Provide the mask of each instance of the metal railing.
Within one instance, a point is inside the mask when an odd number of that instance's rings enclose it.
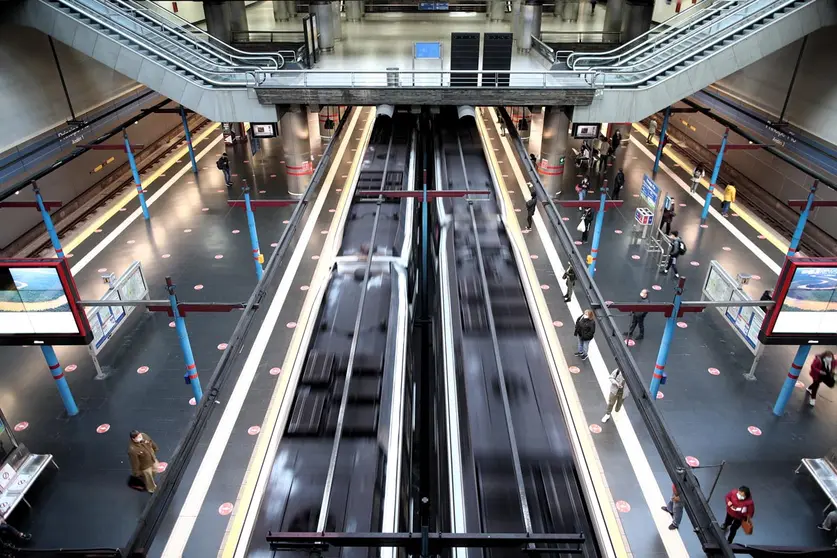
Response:
[[[549,44],[569,44],[592,43],[619,43],[621,39],[621,32],[591,31],[563,32],[555,32],[550,31],[546,32],[541,32],[541,41]]]

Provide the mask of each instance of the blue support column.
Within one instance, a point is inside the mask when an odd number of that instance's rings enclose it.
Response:
[[[728,139],[729,129],[727,128],[724,133],[715,163],[711,177],[708,191],[706,195],[701,215],[701,223],[705,223],[708,217],[709,210],[714,193],[714,189],[717,183],[721,167],[726,146]]]
[[[255,264],[257,279],[261,280],[263,273],[263,257],[260,250],[256,227],[254,214],[252,210],[250,196],[250,188],[245,183],[243,187],[245,202],[247,219],[251,244],[252,252]]]
[[[183,377],[191,386],[196,405],[200,402],[203,394],[185,323],[185,319],[180,314],[177,305],[177,300],[175,292],[175,286],[170,277],[166,277],[166,286],[168,292],[176,329],[186,365],[186,372]]]
[[[78,409],[63,372],[60,367],[60,364],[52,346],[42,345],[41,347],[42,351],[57,387],[65,408],[69,416],[74,416],[78,414]]]
[[[787,257],[794,257],[796,253],[810,213],[811,208],[815,198],[815,194],[818,186],[818,181],[815,181],[811,187],[809,193],[805,207],[801,213],[787,253]]]
[[[33,183],[33,189],[38,207],[40,211],[50,239],[54,249],[58,258],[64,258],[65,256],[61,244],[50,215],[44,204],[38,185]]]
[[[589,274],[592,278],[595,273],[597,260],[600,237],[603,223],[603,218],[606,206],[607,190],[607,181],[605,181],[601,190],[600,204],[596,218],[591,250],[591,261],[588,267]]]
[[[123,136],[126,152],[135,183],[142,211],[145,219],[149,220],[150,216],[143,191],[141,181],[134,157],[129,141],[128,136],[126,131],[123,131]]]
[[[184,129],[186,142],[187,144],[190,159],[193,173],[197,175],[198,173],[198,168],[194,152],[191,135],[188,124],[186,113],[184,108],[181,104],[180,108],[180,112]]]
[[[671,316],[667,318],[663,336],[658,353],[649,391],[653,399],[656,399],[660,386],[666,376],[665,369],[670,346],[675,330],[681,303],[683,290],[685,279],[681,277],[675,290],[675,294]]]
[[[656,174],[658,171],[663,149],[665,144],[667,129],[670,117],[671,109],[670,106],[665,109],[663,123],[661,129],[659,144],[656,152],[654,165],[653,168],[653,174]]]
[[[803,345],[798,348],[797,352],[773,409],[774,416],[782,416],[786,405],[795,387],[796,382],[808,356],[810,351],[810,345]]]

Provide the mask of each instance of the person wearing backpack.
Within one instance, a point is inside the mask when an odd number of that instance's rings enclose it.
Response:
[[[536,210],[537,204],[537,198],[536,193],[531,183],[528,183],[531,195],[530,199],[526,201],[527,219],[527,226],[526,230],[531,230],[533,225],[533,218]]]
[[[685,255],[686,251],[686,247],[679,235],[679,231],[673,230],[669,236],[671,240],[671,249],[670,249],[668,262],[666,268],[662,273],[667,274],[672,267],[676,278],[680,278],[677,266],[677,258],[680,256]]]
[[[232,186],[231,176],[230,171],[230,166],[229,159],[225,151],[219,158],[216,162],[216,167],[224,173],[225,182],[228,187]]]
[[[831,351],[825,351],[814,357],[810,367],[809,374],[812,380],[811,385],[806,390],[809,395],[809,405],[814,407],[818,390],[821,383],[825,383],[828,388],[835,386],[835,369],[837,369],[837,364]]]
[[[583,360],[587,360],[589,343],[595,336],[596,327],[593,311],[589,309],[584,311],[583,315],[578,318],[575,324],[574,334],[578,339],[578,351],[574,354],[579,357]]]
[[[652,116],[650,120],[648,128],[648,135],[646,141],[647,144],[651,144],[656,134],[657,128],[657,123]]]

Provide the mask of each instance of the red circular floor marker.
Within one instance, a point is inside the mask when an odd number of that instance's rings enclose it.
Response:
[[[597,434],[602,432],[602,428],[600,425],[596,424],[590,424],[589,429],[592,433]]]
[[[192,231],[192,229],[188,228],[183,230],[184,233],[191,233]]]
[[[676,324],[678,328],[684,329],[688,327],[688,325],[686,322],[680,321]]]
[[[226,350],[228,346],[228,344],[226,343],[221,343],[217,345],[217,349],[221,351]]]
[[[521,233],[525,235],[526,234],[528,234],[532,231],[528,229],[523,229],[522,228]]]
[[[141,366],[137,369],[137,373],[140,374],[145,374],[149,371],[149,367],[147,366]]]
[[[576,366],[570,366],[568,369],[570,373],[575,374],[581,373],[580,372],[580,368]]]
[[[322,230],[319,232],[323,235],[329,234],[328,233],[329,231],[327,230]]]
[[[247,433],[252,436],[260,433],[260,426],[250,426],[252,427],[248,428]]]
[[[685,203],[679,203],[679,206],[682,207],[686,207],[687,204]]]
[[[100,228],[93,231],[96,233],[102,233],[103,231],[104,230]]]
[[[797,380],[795,384],[795,387],[798,388],[804,388],[806,387],[804,383],[801,381]]]
[[[658,291],[662,290],[662,286],[655,284],[653,286],[652,284],[652,289],[656,291]]]
[[[658,391],[656,395],[656,399],[664,399],[664,393],[660,391]]]
[[[278,246],[278,242],[274,242],[270,244],[270,247],[274,248]]]
[[[723,245],[722,250],[727,251],[731,251],[731,247],[725,246],[724,247]]]
[[[735,212],[734,212],[730,215],[733,217],[739,217],[739,214]]]
[[[582,245],[582,242],[578,240],[573,242],[575,243],[574,244],[578,246]]]
[[[161,473],[165,472],[168,466],[168,462],[158,462],[157,465],[157,473]]]
[[[635,198],[639,197],[639,194],[632,194],[632,197],[636,197]]]
[[[615,506],[617,510],[621,513],[627,513],[631,511],[631,507],[629,503],[623,500],[620,500],[615,502]]]
[[[131,239],[133,240],[128,240],[126,243],[130,245],[130,244],[134,244],[135,242],[135,240]]]
[[[757,235],[757,237],[759,240],[764,240],[767,238],[764,235],[761,234]]]
[[[342,192],[342,188],[337,188],[336,191],[338,193]]]
[[[307,285],[304,285],[300,286],[300,288],[301,291],[305,291],[309,290],[310,287]]]
[[[747,430],[752,435],[757,436],[761,436],[763,431],[759,428],[755,426],[749,426]]]
[[[74,257],[74,254],[70,253],[65,255],[65,258],[70,259]]]
[[[266,192],[266,190],[259,190],[260,195],[261,194],[265,194]]]
[[[96,432],[100,434],[107,433],[110,429],[110,425],[106,423],[100,425],[96,428]]]
[[[119,212],[122,212],[127,211],[127,208],[123,207],[119,209]]]
[[[613,304],[613,301],[609,300],[606,300],[605,302],[606,306],[609,306]]]
[[[277,375],[281,374],[282,370],[280,367],[274,367],[269,370],[269,374],[274,376]]]
[[[553,321],[553,326],[556,327],[563,327],[563,322],[561,321],[555,320],[557,321]]]
[[[96,271],[99,273],[103,273],[107,272],[107,268],[100,268]]]
[[[761,276],[759,275],[751,275],[751,279],[756,280],[756,281],[761,280]]]
[[[319,260],[320,256],[318,255],[314,255],[310,258],[313,260]]]
[[[218,260],[223,259],[224,256],[222,254],[218,254],[214,256],[214,259]]]
[[[549,285],[543,284],[541,286],[542,291],[543,290],[549,290]]]
[[[635,254],[631,256],[631,259],[635,260],[639,260],[640,258],[640,256]]]
[[[189,403],[190,406],[194,406],[196,405],[196,401],[194,397],[190,399],[188,403]]]
[[[217,191],[218,193],[222,193],[225,191],[222,189],[218,189]]]
[[[17,423],[14,427],[15,432],[20,432],[27,429],[29,427],[29,423],[25,421],[24,421]]]
[[[275,178],[278,176],[275,174],[270,174],[270,178]]]
[[[514,208],[514,211],[518,213],[522,211],[521,210],[520,208]]]
[[[621,229],[617,229],[613,232],[615,232],[615,234],[623,234],[623,231]]]
[[[209,210],[209,208],[208,207],[204,207],[200,210],[203,212],[208,212]]]
[[[708,368],[708,371],[711,375],[716,376],[720,375],[720,371],[718,368],[710,367],[712,368]]]
[[[161,256],[163,259],[167,259],[171,257],[171,255],[167,253],[166,254],[162,254]]]
[[[169,321],[168,327],[173,328],[177,325],[176,324],[175,321],[171,321],[170,323]]]
[[[691,456],[686,456],[685,460],[687,464],[691,467],[698,467],[700,464],[699,460],[695,457]]]
[[[690,265],[696,267],[700,265],[700,262],[698,261],[690,261]]]
[[[636,344],[635,340],[628,338],[630,339],[626,339],[626,345],[630,347],[636,346],[634,345]]]
[[[198,284],[193,287],[194,290],[201,290],[205,287],[201,284]]]
[[[327,211],[330,213],[335,213],[336,209],[332,208],[331,208]]]
[[[286,325],[287,328],[290,329],[296,328],[297,324],[298,323],[291,321],[293,322],[288,322]]]
[[[531,254],[530,257],[531,259],[536,260],[540,257],[536,254]]]
[[[562,217],[562,220],[565,221],[569,221],[569,217]]]
[[[700,227],[701,228],[705,229],[709,227],[709,225],[707,224],[701,224]]]
[[[235,229],[231,231],[233,235],[234,234],[239,234],[241,230]]]
[[[223,516],[226,516],[233,512],[234,506],[232,503],[227,502],[218,507],[218,513]]]
[[[77,365],[75,364],[70,364],[64,368],[64,371],[68,373],[73,372],[77,369]]]

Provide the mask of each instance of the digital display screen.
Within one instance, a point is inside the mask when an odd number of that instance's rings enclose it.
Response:
[[[837,341],[837,258],[817,258],[803,259],[789,258],[786,262],[780,277],[774,297],[776,303],[770,312],[760,337],[766,343],[806,344],[811,343],[832,343]]]
[[[574,123],[572,126],[572,134],[575,139],[593,139],[598,138],[601,125],[597,123],[593,124]]]
[[[62,259],[24,259],[20,260],[0,260],[0,344],[86,344],[90,336],[89,326],[83,313],[79,311],[76,301],[78,297],[67,262]]]
[[[251,123],[252,136],[258,138],[271,138],[277,135],[276,125],[273,123]]]

